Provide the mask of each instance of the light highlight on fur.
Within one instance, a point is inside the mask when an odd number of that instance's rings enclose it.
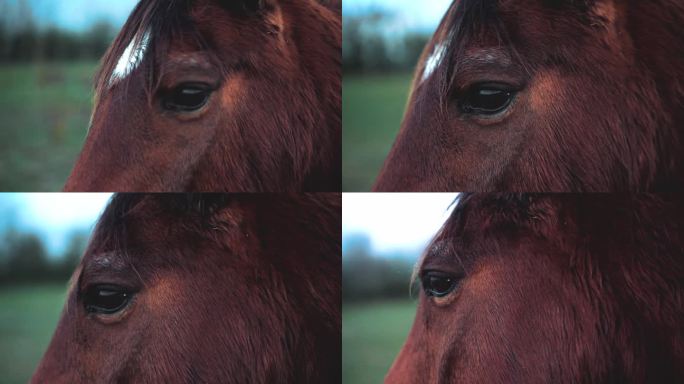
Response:
[[[150,31],[147,30],[141,34],[139,33],[134,37],[121,56],[110,78],[109,82],[110,86],[127,77],[138,67],[143,60],[149,45],[150,37]]]
[[[446,47],[444,43],[438,43],[434,48],[432,53],[426,61],[423,73],[422,80],[423,81],[427,80],[442,63],[445,56],[446,51]]]

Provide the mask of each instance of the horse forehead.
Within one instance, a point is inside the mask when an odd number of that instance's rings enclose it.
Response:
[[[464,56],[459,59],[463,64],[476,65],[480,65],[497,64],[505,66],[511,65],[511,58],[508,52],[501,47],[472,47],[465,50]]]
[[[462,57],[457,58],[460,67],[465,68],[476,67],[474,68],[495,64],[502,67],[511,66],[512,60],[508,52],[501,47],[471,47],[466,49]],[[444,63],[447,52],[448,42],[441,41],[436,43],[432,52],[425,61],[423,73],[421,80],[423,82],[430,78],[437,68],[441,67]]]
[[[95,253],[90,255],[87,259],[87,269],[112,269],[116,270],[121,269],[125,269],[126,265],[124,260],[119,252],[104,252],[100,253]]]

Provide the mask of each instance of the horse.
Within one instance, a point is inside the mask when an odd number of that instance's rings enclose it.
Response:
[[[496,194],[468,194],[460,198],[454,211],[428,247],[418,264],[414,275],[421,287],[415,321],[404,346],[386,377],[385,383],[669,383],[684,382],[684,198],[672,195],[549,195]]]
[[[684,191],[684,56],[671,53],[684,51],[684,4],[674,0],[641,1],[637,0],[459,0],[452,3],[425,49],[416,70],[410,98],[401,128],[373,188],[378,191],[560,192],[667,192]]]
[[[64,191],[147,192],[336,192],[341,191],[341,2],[332,0],[140,0],[103,59],[95,81],[95,105],[87,137],[79,157],[64,187]]]
[[[31,381],[37,383],[339,383],[341,375],[341,243],[341,197],[337,194],[270,195],[227,194],[223,195],[115,195],[101,216],[80,265],[74,272],[62,315],[50,344]]]

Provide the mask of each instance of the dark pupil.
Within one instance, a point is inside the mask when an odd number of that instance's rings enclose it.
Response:
[[[114,313],[123,308],[128,301],[129,295],[127,292],[110,289],[94,289],[86,294],[85,301],[85,306],[87,311],[93,313]]]
[[[437,276],[428,276],[427,281],[426,288],[428,295],[440,297],[449,294],[453,290],[455,283],[454,279],[449,277]]]
[[[187,87],[183,87],[173,91],[170,99],[166,104],[167,109],[178,111],[192,111],[201,108],[206,102],[208,98],[208,94],[206,90],[198,88]]]
[[[507,107],[512,97],[512,92],[508,91],[493,89],[476,89],[470,96],[464,106],[464,110],[469,113],[493,114],[499,112]]]

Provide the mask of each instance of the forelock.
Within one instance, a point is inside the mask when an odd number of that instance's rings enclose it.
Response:
[[[163,55],[175,37],[182,35],[201,40],[190,18],[190,12],[192,0],[141,0],[136,6],[118,35],[103,58],[101,66],[95,80],[96,88],[96,98],[98,99],[113,86],[123,85],[133,72],[138,69],[146,70],[148,75],[147,87],[151,86],[154,76],[155,58],[159,55]]]

